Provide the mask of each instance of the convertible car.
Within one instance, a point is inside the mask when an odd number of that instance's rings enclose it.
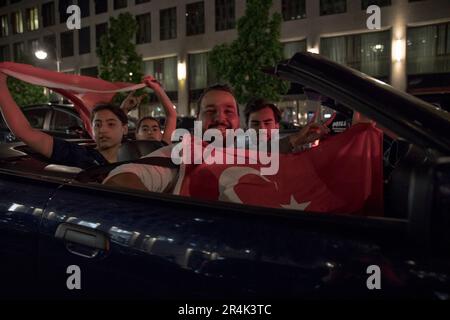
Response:
[[[312,89],[335,101],[341,110],[357,111],[374,120],[384,133],[384,213],[378,217],[361,217],[346,215],[321,214],[289,209],[276,209],[212,201],[203,201],[172,195],[108,187],[98,183],[81,182],[78,173],[71,169],[50,163],[20,143],[1,145],[0,155],[0,296],[7,299],[22,298],[78,298],[83,299],[104,298],[175,299],[394,299],[450,299],[450,114],[375,79],[314,54],[299,53],[289,60],[279,63],[272,71],[277,77]],[[79,267],[79,289],[70,286],[74,265]],[[122,160],[130,160],[129,152],[128,148]]]

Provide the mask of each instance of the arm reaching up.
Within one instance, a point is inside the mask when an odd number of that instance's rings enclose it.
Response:
[[[7,86],[7,75],[0,72],[0,108],[4,119],[10,129],[15,136],[26,144],[35,151],[49,158],[51,157],[53,149],[53,139],[51,136],[33,128],[31,126],[21,110],[12,97]]]
[[[134,95],[135,91],[131,91],[128,96],[124,99],[120,107],[125,113],[126,114],[128,114],[130,111],[139,106],[142,100],[145,96],[145,94],[142,95],[137,97],[135,96]]]
[[[162,140],[168,144],[171,144],[171,136],[173,132],[176,128],[177,116],[176,110],[174,105],[171,101],[158,81],[151,76],[146,76],[144,79],[146,85],[154,91],[158,99],[162,104],[165,110],[166,119],[165,124],[164,132]]]

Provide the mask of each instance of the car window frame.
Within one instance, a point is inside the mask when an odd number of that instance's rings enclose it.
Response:
[[[67,133],[66,131],[58,131],[54,130],[51,128],[52,122],[55,116],[56,112],[61,112],[73,117],[77,119],[80,124],[80,125],[84,132],[85,130],[84,125],[82,120],[76,112],[72,112],[64,108],[53,106],[51,109],[51,113],[48,127],[47,131],[52,132],[68,134]]]
[[[32,127],[38,130],[48,131],[50,120],[52,110],[51,106],[45,105],[39,105],[37,106],[32,106],[26,107],[23,109],[23,113],[27,119],[28,121],[28,117],[26,115],[27,111],[34,111],[42,109],[46,110],[46,114],[45,115],[43,124],[43,128],[38,128]]]

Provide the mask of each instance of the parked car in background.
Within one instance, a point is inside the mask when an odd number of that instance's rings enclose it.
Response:
[[[84,127],[82,120],[72,105],[49,104],[37,104],[23,107],[22,109],[25,116],[28,120],[33,128],[41,130],[55,137],[66,139],[88,139],[90,138]],[[1,142],[10,142],[17,141],[14,135],[10,132],[2,118],[0,122],[0,127],[2,131]]]
[[[47,103],[49,104],[37,104],[23,107],[22,109],[25,116],[28,120],[33,128],[41,130],[55,137],[66,139],[91,139],[85,128],[83,122],[75,109],[72,105]],[[16,137],[9,130],[2,117],[0,117],[0,143],[11,142],[17,141]],[[129,118],[129,131],[128,138],[134,138],[134,133],[136,122],[133,118]]]

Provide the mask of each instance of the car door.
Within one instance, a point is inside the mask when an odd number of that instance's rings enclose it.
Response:
[[[434,279],[421,279],[420,270],[429,270],[430,256],[416,250],[407,237],[408,222],[395,219],[373,219],[327,215],[316,215],[290,210],[250,207],[221,202],[207,203],[174,196],[106,188],[102,186],[86,186],[74,184],[59,189],[46,208],[40,231],[42,235],[39,247],[39,268],[42,289],[46,296],[88,298],[156,298],[160,299],[269,298],[309,298],[433,297],[434,291],[444,289],[444,283],[434,283],[437,277],[448,277],[449,272],[435,273]],[[367,283],[374,267],[379,268],[382,290],[371,290]],[[74,266],[79,269],[79,289],[73,287]],[[444,263],[438,264],[443,271]]]
[[[47,202],[59,185],[59,183],[36,177],[32,178],[25,174],[8,172],[0,169],[0,286],[0,299],[23,298],[35,297],[37,280],[38,234],[39,225]]]

